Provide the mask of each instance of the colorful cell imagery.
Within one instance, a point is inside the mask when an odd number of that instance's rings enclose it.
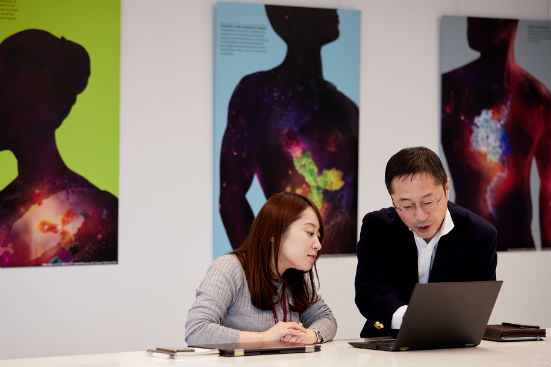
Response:
[[[116,259],[116,232],[116,208],[106,206],[108,196],[102,195],[87,189],[72,189],[59,192],[46,198],[42,198],[36,202],[17,219],[11,227],[11,231],[4,231],[0,238],[0,267],[48,265],[59,265],[97,261],[112,261]]]
[[[489,210],[495,218],[498,214],[495,209],[496,199],[496,192],[501,184],[509,173],[508,168],[507,156],[513,152],[506,129],[506,124],[510,108],[511,98],[510,95],[506,103],[492,109],[483,109],[479,115],[475,117],[471,125],[472,133],[470,139],[471,149],[485,154],[487,158],[488,167],[493,177],[486,190],[486,201]]]
[[[319,170],[312,157],[311,152],[304,150],[296,134],[292,129],[285,132],[285,144],[289,152],[292,156],[295,169],[303,176],[308,186],[297,191],[312,200],[318,209],[322,209],[323,195],[323,190],[333,191],[340,190],[344,185],[343,176],[342,171],[335,168],[325,169],[319,175]]]

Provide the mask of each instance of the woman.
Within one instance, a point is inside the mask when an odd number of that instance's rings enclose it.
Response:
[[[274,195],[264,204],[252,225],[247,239],[237,250],[214,261],[197,291],[195,301],[189,311],[186,326],[186,342],[196,346],[208,344],[265,341],[287,341],[311,344],[331,340],[335,335],[337,326],[331,310],[317,294],[314,279],[315,262],[322,247],[323,225],[319,211],[309,199],[297,194],[286,192]]]

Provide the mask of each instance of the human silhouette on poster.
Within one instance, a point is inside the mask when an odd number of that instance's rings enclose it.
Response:
[[[64,163],[55,141],[55,132],[69,113],[79,94],[86,88],[90,72],[90,60],[87,51],[80,45],[62,37],[58,38],[43,30],[29,29],[17,33],[5,39],[0,46],[0,150],[10,150],[17,159],[18,176],[0,192],[0,267],[34,266],[104,262],[111,263],[117,261],[118,199],[108,192],[99,189]]]
[[[542,249],[551,247],[551,168],[550,164],[551,144],[551,100],[549,90],[537,79],[518,64],[515,57],[515,37],[519,20],[476,18],[467,18],[467,36],[469,47],[481,54],[476,60],[442,75],[442,145],[455,187],[455,202],[472,210],[492,222],[498,230],[498,250],[535,247],[531,229],[532,205],[538,205]],[[535,158],[540,185],[537,203],[531,203],[530,169]]]
[[[287,44],[287,53],[282,63],[275,68],[246,75],[235,88],[229,104],[226,127],[222,141],[220,161],[220,187],[219,208],[223,223],[233,248],[237,248],[245,239],[254,215],[246,196],[255,174],[266,197],[282,191],[296,192],[310,198],[318,207],[325,223],[326,233],[323,251],[330,254],[353,253],[356,241],[358,145],[358,106],[332,83],[324,79],[321,54],[321,47],[339,38],[339,18],[336,9],[324,9],[265,5],[266,13],[273,29]]]

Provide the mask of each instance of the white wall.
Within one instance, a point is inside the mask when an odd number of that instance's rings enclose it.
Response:
[[[156,345],[184,343],[184,326],[187,310],[193,301],[195,289],[212,259],[212,183],[213,38],[214,0],[122,0],[121,53],[120,204],[119,265],[0,269],[0,358],[137,350]],[[404,146],[418,144],[437,149],[439,138],[438,18],[442,15],[469,15],[551,19],[551,0],[339,0],[275,1],[271,3],[362,9],[360,180],[359,212],[364,213],[390,204],[383,183],[384,166],[390,155]],[[525,322],[551,326],[551,252],[499,253],[498,275],[505,283],[492,319],[497,321]],[[363,321],[353,303],[353,282],[356,258],[348,257],[320,258],[319,267],[322,294],[333,309],[339,322],[338,338],[357,337]]]

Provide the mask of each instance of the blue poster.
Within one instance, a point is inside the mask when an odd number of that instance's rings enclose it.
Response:
[[[319,207],[325,226],[325,239],[322,251],[326,254],[354,254],[357,237],[357,214],[360,40],[361,11],[350,10],[264,5],[260,4],[221,2],[216,5],[214,125],[214,258],[235,249],[244,241],[255,215],[268,197],[280,191],[293,191],[309,198]]]

